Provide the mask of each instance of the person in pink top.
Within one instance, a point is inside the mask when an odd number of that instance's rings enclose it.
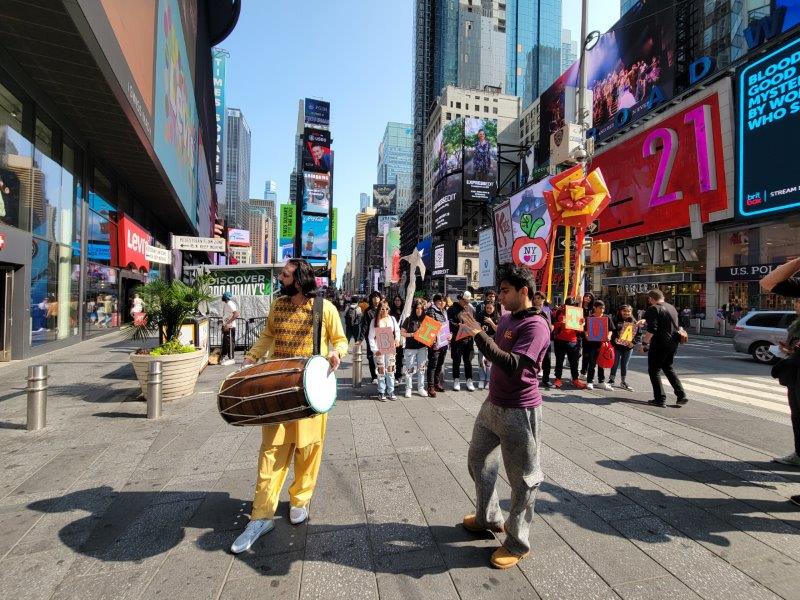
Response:
[[[507,533],[503,545],[493,553],[490,562],[495,568],[508,569],[530,553],[529,535],[536,492],[544,477],[540,464],[541,442],[540,438],[542,398],[537,377],[550,342],[549,321],[532,305],[536,287],[532,272],[525,268],[508,265],[500,269],[499,301],[509,312],[500,318],[492,340],[473,316],[465,312],[459,317],[473,336],[480,351],[492,364],[488,397],[481,407],[474,426],[468,456],[468,468],[476,487],[476,514],[465,516],[462,523],[465,529],[474,532],[494,531]],[[509,515],[504,521],[496,490],[501,454],[512,491]]]

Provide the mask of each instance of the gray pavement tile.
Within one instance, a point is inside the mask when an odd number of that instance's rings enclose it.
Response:
[[[53,600],[74,600],[78,597],[82,600],[131,600],[138,598],[151,579],[155,571],[155,567],[148,569],[108,572],[90,575],[67,575],[56,587],[51,598]]]
[[[347,461],[341,464],[326,467],[326,461],[323,460],[323,465],[321,470],[330,469],[325,475],[321,477],[315,490],[310,509],[310,519],[309,530],[315,532],[321,527],[332,528],[356,525],[364,525],[366,521],[364,504],[360,482],[354,461]]]
[[[515,568],[504,571],[499,571],[491,567],[489,561],[492,553],[499,544],[495,543],[485,546],[474,545],[455,547],[449,547],[445,555],[445,560],[449,568],[449,573],[460,598],[465,599],[492,599],[503,598],[526,599],[536,599],[541,598],[519,568]]]
[[[560,547],[548,548],[546,552],[541,552],[538,548],[534,548],[530,556],[519,563],[519,568],[543,600],[609,600],[618,598],[608,585],[568,546],[562,542]]]
[[[800,570],[796,561],[778,555],[767,557],[755,558],[751,560],[738,562],[735,566],[750,577],[763,585],[782,598],[795,600],[800,598]]]
[[[107,445],[96,445],[77,448],[69,448],[58,455],[14,489],[14,494],[28,494],[43,491],[55,491],[68,489],[84,472],[108,447]]]
[[[310,534],[306,550],[301,582],[301,599],[339,599],[343,598],[364,599],[378,599],[378,591],[370,553],[367,527],[357,527]]]
[[[42,514],[29,510],[24,503],[12,507],[8,507],[0,513],[0,558],[7,554],[39,520],[43,518]]]
[[[700,597],[679,580],[670,575],[670,576],[631,582],[619,585],[615,587],[616,593],[624,600],[661,600],[668,598],[671,600],[700,600]]]
[[[427,600],[458,600],[459,598],[449,574],[435,567],[397,573],[378,574],[377,583],[380,597],[387,600],[395,598]]]
[[[425,569],[437,569],[439,572],[446,571],[444,560],[434,544],[429,547],[418,550],[407,551],[396,553],[373,552],[374,571],[378,574],[386,573],[394,574]]]
[[[774,594],[736,568],[693,541],[688,539],[656,517],[651,517],[636,520],[615,522],[614,526],[625,536],[694,591],[704,598],[753,600],[778,598]]]
[[[397,455],[395,454],[388,455],[370,456],[359,458],[357,462],[359,475],[362,480],[401,477],[405,477],[405,473]]]
[[[239,600],[254,597],[265,600],[283,600],[299,597],[300,592],[301,574],[303,570],[303,552],[296,552],[268,555],[252,550],[233,558],[233,563],[221,591],[220,600]]]
[[[61,549],[54,549],[46,551],[22,556],[8,557],[2,561],[0,571],[0,598],[22,598],[33,600],[50,598],[58,583],[63,578],[70,566],[71,557],[65,557]]]
[[[145,599],[159,598],[216,599],[224,581],[233,557],[221,548],[230,544],[229,536],[218,534],[211,534],[196,541],[182,543],[172,550],[161,565],[140,598]]]

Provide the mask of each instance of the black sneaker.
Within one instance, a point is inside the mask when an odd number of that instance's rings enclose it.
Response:
[[[790,498],[790,502],[794,503],[796,505],[800,506],[800,495],[795,495]]]
[[[651,405],[659,407],[665,407],[666,405],[665,401],[655,400],[657,399],[653,399],[648,401],[648,404]]]
[[[689,400],[687,397],[683,397],[676,400],[676,404],[683,406],[683,405],[687,404]]]

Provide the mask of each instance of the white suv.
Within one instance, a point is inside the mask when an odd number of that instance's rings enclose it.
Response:
[[[794,311],[767,311],[753,310],[740,319],[736,325],[733,340],[734,347],[737,352],[748,353],[752,355],[755,361],[764,364],[769,364],[778,360],[769,350],[770,345],[776,345],[786,340],[788,326],[798,317]]]

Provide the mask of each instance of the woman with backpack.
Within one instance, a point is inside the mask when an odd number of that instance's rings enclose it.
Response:
[[[358,299],[355,295],[351,300],[350,304],[345,308],[344,317],[345,333],[349,343],[351,339],[358,343],[359,340],[363,315],[361,308],[358,303]]]
[[[405,398],[411,397],[413,385],[413,375],[417,375],[419,396],[428,397],[426,389],[426,370],[428,355],[428,347],[417,340],[414,336],[425,317],[425,303],[421,300],[415,300],[412,307],[410,316],[405,319],[401,325],[401,336],[405,341],[405,346],[403,350],[405,370],[403,371],[406,385]]]

